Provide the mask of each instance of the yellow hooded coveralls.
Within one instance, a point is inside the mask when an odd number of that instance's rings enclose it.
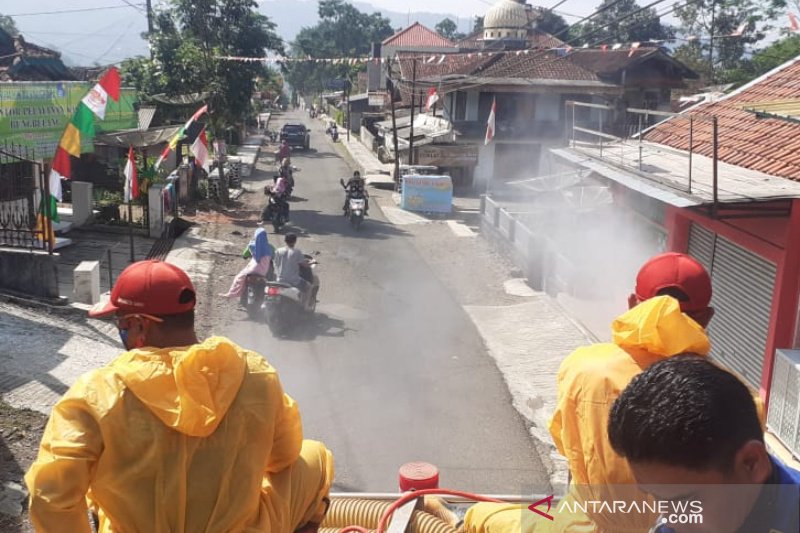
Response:
[[[634,488],[635,480],[626,461],[614,452],[607,438],[607,423],[611,406],[633,377],[660,360],[687,352],[707,355],[710,349],[709,341],[702,327],[680,311],[679,302],[666,295],[645,301],[617,318],[612,324],[613,342],[591,345],[577,349],[562,362],[558,375],[558,404],[550,425],[550,431],[558,451],[567,458],[573,482],[565,499],[555,504],[549,514],[555,518],[551,521],[518,505],[478,504],[472,507],[465,518],[465,529],[471,533],[517,533],[521,532],[596,533],[647,532],[655,523],[657,516],[644,514],[559,512],[564,502],[611,501],[615,499],[647,501],[647,497]],[[546,506],[538,508],[546,512]]]
[[[301,420],[297,405],[283,390],[276,371],[258,354],[242,349],[226,339],[216,336],[191,347],[162,349],[148,348],[127,351],[106,367],[89,372],[80,378],[54,407],[44,433],[39,454],[25,478],[30,494],[30,517],[37,532],[88,533],[87,496],[99,516],[101,533],[122,532],[163,533],[192,532],[289,532],[311,521],[319,523],[324,515],[326,498],[333,478],[332,454],[319,442],[303,441]]]

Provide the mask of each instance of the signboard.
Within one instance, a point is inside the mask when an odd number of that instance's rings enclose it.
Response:
[[[416,149],[416,160],[419,165],[431,165],[441,167],[472,167],[478,165],[478,146],[474,145],[424,145]]]
[[[80,101],[95,84],[88,82],[2,82],[0,86],[0,143],[12,143],[32,150],[36,159],[41,160],[51,159],[54,154],[62,133]],[[138,128],[138,114],[134,107],[137,97],[134,89],[122,89],[119,103],[109,99],[104,120],[95,118],[95,126],[98,133]],[[85,153],[93,150],[92,144],[87,142],[81,148]]]
[[[368,93],[368,106],[373,107],[383,107],[385,103],[385,93]]]
[[[401,199],[401,208],[411,211],[427,212],[448,213],[452,212],[452,197],[453,189],[451,176],[436,176],[404,175],[403,179]]]

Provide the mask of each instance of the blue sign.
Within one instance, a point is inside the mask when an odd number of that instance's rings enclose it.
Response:
[[[448,213],[452,212],[452,201],[453,191],[452,180],[450,176],[408,175],[403,175],[402,182],[401,206],[404,210],[423,212]]]

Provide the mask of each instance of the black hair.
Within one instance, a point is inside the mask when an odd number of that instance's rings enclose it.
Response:
[[[672,297],[680,302],[688,302],[690,299],[688,295],[681,289],[677,287],[665,287],[656,292],[658,296],[667,295]]]
[[[737,377],[703,357],[691,353],[666,359],[655,364],[634,378],[611,407],[608,425],[609,440],[615,451],[632,462],[652,462],[701,471],[711,469],[726,471],[732,468],[737,451],[749,440],[763,441],[763,433],[751,392]]]
[[[297,240],[297,235],[293,233],[288,233],[285,237],[285,243],[291,246],[295,244]]]

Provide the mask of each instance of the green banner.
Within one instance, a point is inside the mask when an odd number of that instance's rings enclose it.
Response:
[[[0,145],[13,143],[32,151],[36,160],[48,160],[53,157],[61,135],[80,101],[95,84],[87,82],[2,82],[0,86]],[[138,115],[134,107],[137,97],[134,89],[122,89],[119,103],[109,99],[104,120],[95,119],[97,133],[134,129],[138,127]],[[85,140],[82,144],[82,151],[89,152],[93,149],[92,143]]]

